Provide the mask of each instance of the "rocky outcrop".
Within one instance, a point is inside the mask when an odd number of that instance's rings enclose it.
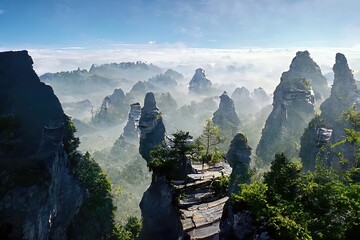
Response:
[[[189,174],[187,179],[184,181],[172,181],[172,186],[176,189],[177,195],[177,206],[179,210],[181,223],[184,232],[183,239],[218,239],[220,230],[220,221],[225,203],[228,199],[226,195],[226,191],[216,191],[214,187],[215,183],[221,181],[220,178],[228,177],[231,169],[227,163],[218,163],[216,165],[204,170],[201,165],[196,165],[197,172],[193,174]]]
[[[194,75],[189,83],[189,88],[188,86],[189,92],[189,93],[202,94],[204,94],[211,89],[212,85],[211,81],[210,80],[206,78],[205,71],[204,69],[198,68],[196,70]]]
[[[330,151],[329,144],[333,132],[332,128],[324,122],[322,118],[318,114],[315,118],[310,121],[301,138],[301,146],[299,156],[302,160],[303,168],[305,171],[309,170],[314,172],[316,164],[316,159],[318,158],[327,163],[328,165],[329,161],[326,152]]]
[[[111,152],[112,156],[118,159],[124,159],[128,152],[133,152],[139,146],[140,132],[139,127],[138,129],[139,122],[141,115],[141,106],[139,103],[135,103],[130,105],[130,108],[128,116],[128,120],[123,130],[123,132],[114,144],[114,145],[111,150]]]
[[[143,222],[143,226],[139,236],[139,239],[143,240],[152,239],[166,240],[179,239],[183,233],[179,217],[174,203],[175,199],[175,192],[170,183],[167,177],[153,172],[151,185],[143,195],[140,205]],[[165,129],[160,112],[156,105],[154,93],[150,92],[145,95],[144,106],[141,110],[141,116],[139,121],[140,137],[140,143],[139,152],[147,162],[151,161],[150,151],[156,146],[164,142],[165,140]]]
[[[305,170],[314,170],[316,163],[316,159],[321,159],[327,166],[331,166],[338,169],[344,167],[350,166],[354,164],[354,156],[355,152],[354,147],[350,144],[342,144],[334,148],[329,146],[343,139],[345,135],[344,128],[350,127],[348,123],[340,119],[343,113],[357,103],[360,96],[351,70],[344,55],[340,53],[336,53],[336,61],[333,67],[334,75],[334,80],[330,97],[323,102],[320,107],[321,111],[321,115],[312,120],[309,124],[302,137],[300,155]],[[349,163],[342,166],[340,166],[337,152],[343,153],[345,159],[350,159]]]
[[[317,72],[318,70],[309,55],[307,51],[303,52],[298,52],[296,56],[291,63],[289,71],[283,73],[279,84],[274,92],[273,103],[273,109],[266,121],[261,138],[256,150],[256,154],[267,163],[271,162],[275,153],[283,152],[290,157],[297,157],[299,153],[298,150],[299,141],[307,125],[314,115],[315,100],[310,81],[307,77],[308,72]],[[310,61],[310,63],[304,63],[305,60]],[[310,65],[315,69],[311,71]],[[308,66],[303,68],[303,65]]]
[[[65,121],[65,116],[58,100],[51,88],[40,81],[32,67],[33,61],[26,51],[6,52],[0,53],[0,99],[0,119],[1,123],[0,134],[0,229],[1,239],[68,239],[68,228],[85,199],[85,190],[69,167],[69,160],[63,146],[63,129]]]
[[[175,240],[180,239],[183,234],[183,231],[179,216],[178,211],[175,207],[175,192],[168,180],[165,176],[153,176],[151,185],[143,195],[140,205],[142,216],[142,224],[143,226],[139,236],[139,240]]]
[[[255,236],[259,235],[257,232],[258,228],[251,212],[242,210],[242,211],[237,210],[229,199],[225,205],[221,220],[220,227],[221,230],[220,235],[220,239],[254,239]],[[251,149],[248,144],[246,136],[242,133],[238,133],[231,142],[230,148],[226,155],[226,159],[232,168],[229,185],[229,194],[230,198],[233,193],[237,194],[240,190],[240,184],[245,183],[249,183],[250,179],[249,176],[249,172]]]
[[[92,123],[95,125],[102,126],[106,126],[119,124],[125,120],[126,114],[128,107],[127,101],[124,92],[120,89],[115,89],[112,95],[105,97],[103,101],[99,111],[94,115],[92,119]]]
[[[129,111],[127,124],[125,125],[124,130],[122,135],[125,140],[126,141],[132,143],[138,143],[139,141],[139,137],[140,133],[138,128],[139,122],[141,115],[141,106],[139,103],[135,103],[130,105],[130,109]]]
[[[161,114],[159,110],[156,105],[154,93],[150,92],[146,94],[144,102],[144,106],[141,110],[141,116],[139,121],[140,137],[140,144],[139,151],[143,158],[148,162],[151,160],[150,151],[156,146],[162,143],[165,139],[165,127],[162,120]]]
[[[304,78],[309,80],[314,92],[315,100],[320,103],[328,97],[330,93],[330,89],[327,83],[327,80],[322,73],[320,67],[313,60],[310,56],[310,53],[307,51],[298,51],[296,55],[291,64],[290,69],[288,73],[293,77],[297,77]]]
[[[331,89],[331,93],[330,97],[323,102],[320,107],[321,113],[321,117],[327,122],[331,125],[333,125],[341,114],[346,110],[352,106],[357,100],[359,96],[358,91],[354,77],[351,70],[348,65],[346,57],[340,53],[336,53],[336,61],[333,67],[334,75],[334,81]]]
[[[229,193],[235,193],[239,192],[240,188],[239,189],[239,184],[245,183],[249,183],[249,170],[251,158],[250,157],[251,153],[251,149],[248,144],[246,136],[242,133],[237,133],[231,142],[230,148],[226,155],[226,159],[232,168],[232,172],[230,176],[229,189]]]
[[[228,144],[232,138],[237,134],[240,123],[240,121],[236,113],[234,103],[232,99],[230,98],[226,92],[224,92],[220,97],[220,102],[218,110],[215,111],[213,115],[212,122],[220,128],[220,132],[228,141],[227,140]]]

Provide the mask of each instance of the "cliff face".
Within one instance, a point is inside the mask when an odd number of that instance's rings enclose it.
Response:
[[[69,168],[69,161],[63,147],[63,126],[65,122],[65,116],[58,100],[50,87],[41,82],[32,68],[33,61],[26,51],[6,52],[0,53],[0,90],[1,94],[0,109],[0,174],[1,178],[0,199],[0,239],[67,239],[67,229],[82,204],[85,194],[85,190]]]
[[[329,146],[343,139],[345,135],[344,128],[347,127],[351,127],[347,123],[340,119],[344,111],[348,110],[352,105],[357,103],[360,96],[351,70],[344,55],[339,52],[336,56],[336,61],[333,67],[334,75],[334,82],[331,91],[331,96],[320,105],[321,114],[310,122],[302,137],[300,155],[305,170],[314,170],[317,156],[329,166],[340,168],[337,152],[343,152],[345,158],[350,160],[349,165],[354,164],[354,156],[355,152],[354,147],[347,143],[333,148]]]
[[[206,78],[205,72],[206,71],[198,67],[198,70],[197,68],[193,77],[189,83],[189,88],[188,86],[189,92],[189,93],[204,94],[208,92],[206,91],[209,91],[212,85],[211,81],[210,80]]]
[[[336,56],[336,61],[333,67],[334,75],[334,80],[333,85],[331,91],[330,97],[324,101],[320,107],[321,113],[321,117],[327,122],[333,126],[339,116],[356,102],[358,97],[358,91],[354,77],[351,70],[348,65],[346,57],[343,54],[339,53]]]
[[[139,237],[142,240],[178,240],[183,235],[183,231],[179,216],[178,210],[175,207],[175,192],[167,179],[163,176],[153,176],[152,181],[150,186],[144,194],[140,204],[142,215],[143,225]]]
[[[146,239],[173,240],[178,239],[183,233],[179,217],[174,205],[175,193],[168,180],[165,176],[158,176],[157,174],[153,173],[151,185],[144,193],[140,205],[143,221],[143,226],[140,234],[139,239],[146,240]],[[159,109],[157,108],[154,93],[150,92],[145,95],[144,106],[141,110],[141,116],[139,121],[140,137],[140,143],[139,152],[147,162],[151,161],[150,151],[156,146],[165,141],[165,129]]]
[[[308,52],[298,52],[296,56],[291,63],[289,71],[283,73],[279,84],[274,92],[273,103],[273,109],[266,121],[264,129],[262,131],[262,136],[256,150],[257,155],[262,158],[262,159],[269,164],[276,152],[285,152],[286,155],[290,157],[297,157],[299,140],[305,128],[314,115],[314,107],[315,103],[314,96],[310,82],[306,77],[308,72],[312,72],[307,68],[303,68],[304,58],[308,61],[312,61],[310,57],[305,58],[304,55],[308,56]],[[306,66],[311,66],[314,68],[318,65],[307,63]],[[317,69],[313,69],[314,73]]]

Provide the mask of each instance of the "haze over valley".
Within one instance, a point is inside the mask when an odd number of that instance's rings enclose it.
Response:
[[[3,0],[0,7],[0,239],[76,239],[167,240],[208,239],[220,240],[273,239],[360,239],[360,107],[360,55],[359,2],[354,0],[336,1],[279,0],[169,1],[77,1],[63,0],[14,3],[9,0]]]

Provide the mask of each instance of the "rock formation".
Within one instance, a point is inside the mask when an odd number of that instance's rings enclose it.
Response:
[[[177,192],[177,206],[179,209],[181,224],[184,231],[183,239],[218,239],[220,230],[220,221],[225,203],[228,199],[226,193],[214,191],[213,185],[217,182],[220,181],[219,178],[228,177],[230,168],[227,163],[220,163],[202,172],[200,172],[201,165],[199,169],[198,167],[199,172],[195,174],[189,174],[188,179],[184,182],[173,182],[172,184]]]
[[[334,75],[334,80],[330,97],[323,102],[320,107],[321,111],[321,115],[310,122],[303,135],[300,154],[305,170],[314,170],[316,159],[318,156],[325,164],[336,168],[340,168],[336,152],[343,152],[346,159],[354,159],[354,148],[349,144],[341,145],[335,148],[330,148],[330,144],[333,144],[343,139],[345,135],[344,130],[345,127],[349,127],[349,125],[340,119],[344,111],[348,110],[352,105],[357,103],[359,96],[358,90],[351,70],[344,55],[340,53],[336,53],[336,61],[333,67]],[[354,164],[354,162],[350,161],[350,165]]]
[[[230,176],[229,189],[229,193],[237,193],[239,190],[239,184],[244,183],[249,183],[249,170],[251,158],[250,157],[251,153],[251,149],[248,144],[246,136],[242,133],[237,133],[231,142],[230,148],[226,155],[226,159],[232,168],[232,172]]]
[[[256,154],[266,163],[270,163],[276,153],[283,152],[289,157],[298,157],[298,147],[300,138],[305,128],[314,115],[314,108],[315,102],[313,93],[310,82],[307,78],[307,73],[312,72],[317,72],[318,70],[309,55],[307,51],[304,52],[298,52],[292,62],[289,71],[283,73],[279,84],[274,92],[273,103],[273,109],[266,121],[264,129],[262,131],[262,136],[256,150]],[[303,62],[306,60],[311,62],[309,63]],[[316,69],[308,67],[311,66]]]
[[[141,110],[141,116],[139,121],[140,137],[140,144],[139,151],[143,158],[148,162],[151,160],[150,151],[156,146],[162,143],[165,139],[165,127],[162,120],[161,114],[159,110],[156,105],[154,93],[150,92],[146,94],[144,102],[144,106]]]
[[[351,70],[348,65],[346,57],[340,53],[336,53],[336,61],[333,67],[334,75],[334,80],[333,85],[331,89],[331,93],[329,98],[324,101],[320,107],[321,113],[321,117],[327,122],[332,125],[336,122],[337,118],[346,110],[352,106],[357,100],[359,96],[355,80]]]
[[[229,141],[237,134],[240,123],[240,121],[236,113],[234,103],[232,99],[230,98],[226,92],[224,92],[220,97],[220,102],[218,110],[215,111],[213,115],[212,122],[220,128],[220,133],[225,137],[226,147],[227,149]]]
[[[143,225],[139,237],[140,240],[151,240],[155,239],[162,240],[175,240],[180,239],[183,234],[183,229],[180,220],[178,212],[175,206],[175,191],[170,184],[168,180],[165,176],[158,176],[153,174],[151,185],[143,195],[140,205],[142,215]]]
[[[268,239],[266,232],[261,231],[254,218],[253,214],[248,210],[242,210],[238,207],[234,206],[231,200],[228,200],[225,204],[220,224],[220,239],[224,240],[231,239]],[[246,136],[239,132],[234,138],[231,143],[230,149],[227,153],[226,158],[232,169],[230,177],[229,188],[228,194],[231,199],[232,194],[238,194],[240,190],[239,184],[249,183],[249,167],[251,159],[250,157],[251,153],[251,149],[248,144]]]
[[[315,170],[316,160],[318,157],[323,161],[329,164],[329,160],[327,154],[324,153],[330,151],[330,149],[328,144],[332,136],[333,131],[330,126],[325,123],[318,114],[315,118],[310,121],[301,138],[301,146],[299,156],[302,160],[304,170],[308,170],[313,171]]]
[[[327,83],[326,79],[323,75],[319,66],[313,60],[310,56],[309,51],[300,51],[296,53],[296,56],[293,60],[290,67],[289,74],[294,77],[304,78],[310,81],[310,83],[313,89],[315,98],[317,102],[321,102],[328,97],[330,93],[330,89]]]
[[[151,185],[143,195],[140,205],[143,221],[143,226],[140,234],[139,239],[143,240],[152,239],[163,239],[165,240],[178,239],[183,233],[179,217],[176,209],[174,205],[175,192],[171,186],[169,180],[164,176],[160,176],[154,173],[153,173]],[[150,92],[145,95],[144,106],[141,110],[141,116],[139,122],[139,128],[141,132],[140,137],[140,144],[139,151],[142,156],[147,162],[151,161],[150,151],[156,146],[164,142],[165,140],[165,129],[160,112],[156,105],[154,93]]]
[[[1,123],[0,134],[0,229],[1,239],[67,239],[70,232],[68,228],[83,203],[85,196],[84,188],[69,167],[69,160],[63,146],[63,129],[65,121],[65,116],[59,102],[52,89],[40,81],[32,67],[33,62],[26,50],[17,52],[6,52],[0,53],[0,119]]]
[[[139,143],[140,131],[138,127],[141,114],[141,106],[139,103],[135,103],[130,105],[130,108],[128,116],[128,120],[123,130],[123,132],[114,144],[114,145],[111,150],[111,154],[115,157],[120,159],[124,159],[120,156],[125,155],[130,151],[132,151],[138,148]]]
[[[205,72],[206,71],[198,67],[198,70],[197,68],[193,77],[189,83],[189,88],[188,86],[189,92],[189,93],[202,94],[204,94],[211,89],[212,84],[210,80],[206,78]]]
[[[119,124],[125,120],[127,110],[128,106],[124,92],[120,89],[115,89],[112,95],[105,97],[99,110],[92,119],[92,123],[95,125],[105,126]]]

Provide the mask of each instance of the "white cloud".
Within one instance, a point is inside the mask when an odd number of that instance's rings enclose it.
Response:
[[[357,73],[360,69],[360,49],[358,44],[352,48],[293,48],[289,49],[271,48],[237,49],[215,49],[193,48],[187,47],[182,44],[171,45],[169,44],[156,44],[128,45],[121,44],[117,45],[112,45],[112,49],[79,49],[73,48],[51,49],[30,49],[29,53],[32,57],[34,61],[34,69],[39,75],[49,72],[68,71],[77,69],[79,67],[82,69],[89,69],[92,64],[98,64],[129,61],[142,61],[155,64],[164,69],[171,68],[180,72],[185,76],[186,80],[190,80],[196,68],[204,68],[209,79],[215,83],[227,85],[230,89],[224,89],[232,92],[234,86],[245,86],[251,89],[261,86],[269,93],[273,92],[280,80],[281,73],[288,70],[292,59],[298,50],[308,50],[314,60],[321,67],[323,74],[327,73],[332,71],[332,67],[335,62],[335,55],[338,51],[344,53],[348,59],[349,66]]]
[[[0,15],[1,15],[5,14],[5,10],[1,9],[0,10]]]

